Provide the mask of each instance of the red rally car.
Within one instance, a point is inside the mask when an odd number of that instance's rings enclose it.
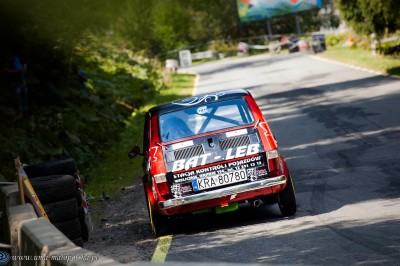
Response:
[[[156,237],[167,233],[166,220],[171,216],[189,213],[197,213],[205,211],[215,211],[219,213],[236,210],[241,202],[247,202],[255,206],[265,203],[278,203],[282,215],[287,216],[294,215],[296,211],[296,201],[293,183],[284,157],[278,152],[277,143],[261,111],[251,94],[244,90],[228,90],[193,97],[154,107],[146,113],[144,131],[143,154],[137,145],[129,154],[130,159],[140,154],[144,156],[143,163],[144,173],[143,182],[152,230]]]

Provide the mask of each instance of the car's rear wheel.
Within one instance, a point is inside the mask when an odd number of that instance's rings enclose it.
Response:
[[[167,225],[168,219],[164,216],[155,211],[149,199],[147,198],[149,216],[151,229],[153,233],[156,237],[165,236],[168,232],[168,223]]]
[[[287,183],[286,187],[281,191],[278,194],[278,202],[279,208],[283,216],[291,216],[295,214],[297,210],[296,200],[294,187],[291,175],[289,174],[288,176]]]

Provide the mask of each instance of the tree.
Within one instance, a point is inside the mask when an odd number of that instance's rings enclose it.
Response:
[[[396,0],[371,0],[367,1],[363,0],[337,0],[337,5],[342,16],[357,33],[369,35],[369,34],[374,33],[379,37],[383,36],[387,33],[393,33],[400,28],[400,1]]]

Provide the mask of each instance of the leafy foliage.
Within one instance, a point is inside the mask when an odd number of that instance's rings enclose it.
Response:
[[[379,37],[381,37],[386,33],[393,33],[400,28],[400,1],[396,0],[369,0],[371,1],[357,0],[352,1],[346,0],[337,0],[338,6],[343,17],[353,28],[356,32],[368,35],[374,33]]]
[[[104,194],[109,195],[113,195],[123,188],[132,184],[132,178],[143,176],[142,161],[140,157],[129,161],[127,154],[130,148],[136,145],[142,146],[143,140],[143,129],[145,114],[147,110],[156,105],[176,100],[180,98],[189,97],[192,93],[195,76],[188,74],[172,74],[170,80],[165,87],[161,88],[158,94],[145,105],[138,109],[130,118],[125,121],[126,126],[120,134],[121,138],[119,142],[106,149],[105,156],[100,158],[99,162],[95,167],[84,172],[86,191],[90,197],[97,197]]]
[[[400,45],[398,42],[397,44],[393,44],[390,46],[386,44],[387,45],[382,45],[378,51],[384,55],[388,56],[392,56],[393,58],[400,59]]]
[[[31,163],[65,157],[73,157],[81,168],[86,169],[93,165],[95,158],[102,155],[105,147],[109,146],[119,140],[120,132],[125,126],[125,121],[133,111],[153,97],[163,86],[163,77],[158,65],[144,58],[134,54],[131,50],[119,48],[112,45],[103,45],[94,37],[89,39],[83,44],[83,48],[79,46],[74,58],[89,73],[90,81],[88,92],[80,91],[74,76],[70,76],[65,85],[56,88],[51,84],[47,84],[47,90],[36,90],[38,85],[33,85],[29,87],[31,94],[32,116],[19,120],[15,120],[14,101],[12,94],[4,95],[0,98],[2,105],[0,109],[0,119],[2,126],[8,129],[0,132],[0,141],[2,145],[2,151],[0,159],[0,172],[10,180],[14,174],[13,159],[19,155],[23,161]],[[8,84],[3,84],[4,88]]]

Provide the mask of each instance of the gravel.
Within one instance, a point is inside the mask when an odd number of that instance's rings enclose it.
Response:
[[[95,220],[93,228],[88,242],[84,243],[84,248],[124,263],[140,261],[150,261],[157,244],[157,240],[153,235],[150,230],[148,215],[143,188],[140,179],[136,179],[132,186],[122,189],[119,195],[115,196],[103,201],[94,202],[91,209],[93,220]]]

